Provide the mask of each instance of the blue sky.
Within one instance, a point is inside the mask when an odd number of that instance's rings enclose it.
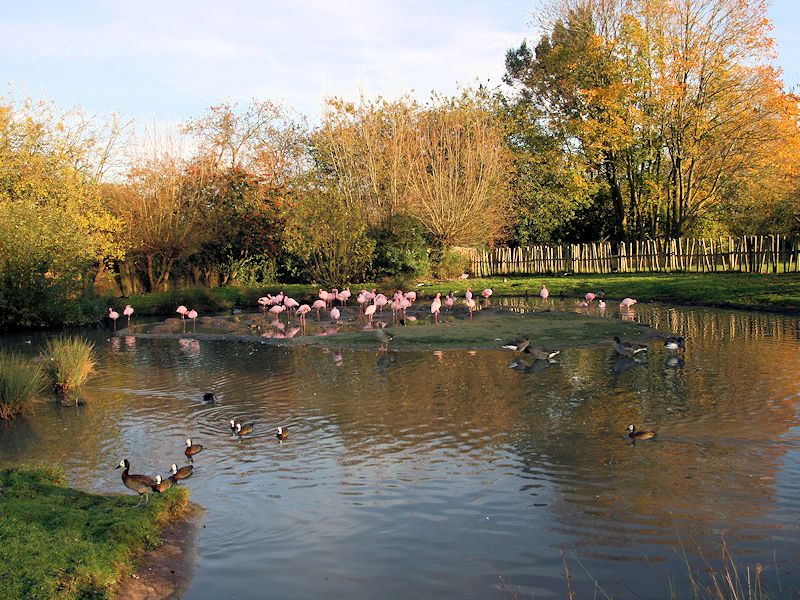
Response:
[[[517,0],[303,0],[159,1],[117,2],[110,0],[23,3],[0,0],[0,72],[14,93],[48,98],[65,108],[77,104],[93,112],[119,111],[130,117],[176,122],[202,113],[206,107],[224,100],[246,101],[252,97],[277,100],[313,118],[320,113],[324,96],[394,95],[410,90],[423,99],[433,90],[452,94],[459,84],[470,84],[478,80],[495,84],[501,81],[505,51],[526,37],[537,37],[530,24],[536,2]],[[774,0],[770,10],[785,80],[788,86],[800,85],[800,1]]]

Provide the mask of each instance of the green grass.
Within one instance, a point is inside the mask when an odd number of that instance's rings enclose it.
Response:
[[[65,394],[75,391],[83,385],[93,374],[96,361],[94,350],[94,344],[77,337],[59,337],[48,340],[45,350],[45,370],[52,383],[54,391]]]
[[[0,420],[10,419],[24,412],[27,407],[33,402],[42,390],[44,386],[43,374],[40,365],[8,351],[0,350]]]
[[[604,290],[610,302],[630,296],[642,302],[650,301],[736,308],[800,312],[800,273],[772,274],[726,273],[663,273],[659,274],[628,274],[549,276],[514,276],[445,281],[425,279],[414,280],[413,287],[422,299],[431,298],[437,292],[458,291],[462,298],[467,286],[477,291],[491,286],[495,295],[508,296],[538,295],[542,283],[546,283],[552,297],[579,298],[589,291]],[[310,284],[280,284],[264,288],[225,287],[208,289],[198,288],[138,296],[128,299],[140,315],[174,316],[176,307],[180,304],[196,309],[202,314],[240,308],[254,311],[258,297],[283,291],[301,301],[316,300],[318,286]],[[368,282],[350,286],[355,295],[361,288],[393,291],[389,283]]]
[[[188,503],[188,492],[183,488],[171,488],[166,494],[153,496],[147,506],[135,508],[138,498],[134,495],[101,496],[66,487],[63,472],[50,468],[16,467],[0,471],[0,541],[0,598],[23,598],[31,600],[94,598],[110,598],[121,575],[130,572],[139,554],[160,544],[159,530],[164,524],[184,511]]]

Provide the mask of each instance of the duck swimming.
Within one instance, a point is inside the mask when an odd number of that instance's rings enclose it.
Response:
[[[641,431],[636,429],[635,425],[632,424],[628,426],[628,436],[631,438],[645,440],[654,438],[658,434],[654,431],[648,430]]]
[[[278,426],[277,431],[276,437],[280,440],[284,440],[288,438],[288,428]]]
[[[174,483],[189,477],[193,474],[193,465],[188,465],[184,466],[178,469],[176,464],[171,464],[171,471],[170,480]]]
[[[185,454],[188,458],[200,452],[203,448],[203,446],[199,444],[193,444],[191,439],[187,437],[186,442]]]

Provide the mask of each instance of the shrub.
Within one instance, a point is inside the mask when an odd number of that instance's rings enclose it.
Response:
[[[453,250],[446,250],[435,268],[436,276],[443,279],[455,279],[469,269],[470,261],[469,257]]]
[[[45,370],[51,381],[55,392],[66,394],[79,388],[87,381],[94,372],[96,361],[94,350],[94,344],[80,338],[72,337],[50,338],[45,349]]]
[[[4,350],[0,350],[0,420],[10,419],[23,412],[27,407],[43,389],[43,380],[41,367],[37,364],[29,361],[20,356]]]
[[[389,220],[386,226],[372,233],[376,243],[375,256],[373,264],[374,275],[379,278],[383,277],[404,276],[415,278],[427,275],[430,271],[431,263],[427,247],[428,243],[424,231],[416,220],[410,217],[402,216],[395,216]]]

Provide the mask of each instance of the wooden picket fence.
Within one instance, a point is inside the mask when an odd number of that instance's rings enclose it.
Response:
[[[469,255],[472,275],[477,277],[506,274],[598,273],[671,272],[704,272],[733,271],[757,273],[799,272],[800,240],[779,235],[732,238],[688,238],[636,241],[621,243],[596,243],[534,246],[513,248],[499,247],[489,250],[470,248],[461,249]]]

